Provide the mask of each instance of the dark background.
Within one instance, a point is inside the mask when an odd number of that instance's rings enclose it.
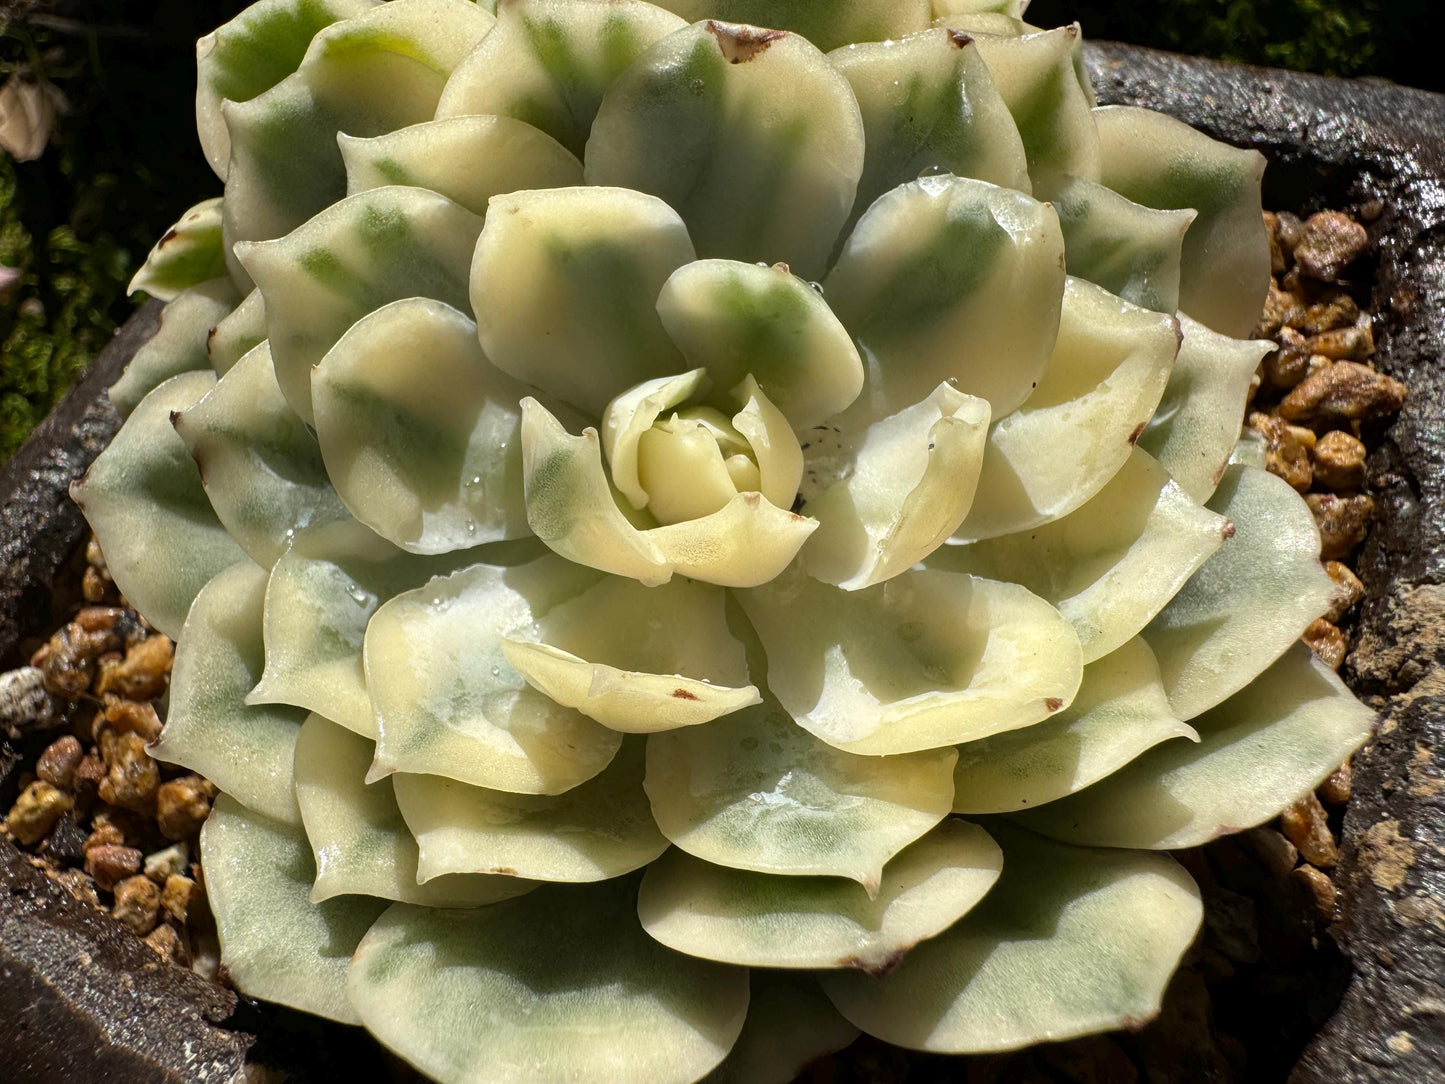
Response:
[[[124,288],[155,238],[195,201],[219,193],[221,186],[202,159],[193,129],[194,41],[244,6],[240,0],[0,0],[0,81],[16,73],[51,84],[66,101],[46,152],[36,161],[16,164],[0,151],[0,266],[20,270],[19,282],[0,292],[0,461],[4,460],[68,387],[135,304]],[[1340,75],[1384,78],[1428,89],[1445,89],[1445,62],[1440,57],[1444,0],[1035,0],[1028,19],[1046,27],[1078,19],[1087,35],[1222,58]]]

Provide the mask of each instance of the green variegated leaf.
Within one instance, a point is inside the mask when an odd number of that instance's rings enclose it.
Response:
[[[998,14],[1012,19],[1021,20],[1028,5],[1028,0],[931,0],[931,12],[934,19],[956,16],[966,16],[984,14]]]
[[[1240,690],[1289,648],[1308,625],[1328,608],[1334,586],[1319,562],[1320,536],[1309,507],[1287,483],[1266,471],[1236,466],[1228,468],[1207,507],[1232,521],[1236,532],[1198,571],[1142,633],[1159,660],[1165,689],[1178,717],[1189,720]]]
[[[271,568],[297,532],[309,526],[346,518],[347,513],[330,482],[315,437],[291,410],[277,384],[268,347],[264,342],[241,359],[197,404],[174,415],[173,424],[198,465],[207,496],[226,530],[259,566]]]
[[[1130,458],[1133,447],[1160,401],[1180,346],[1179,324],[1175,317],[1138,308],[1081,279],[1070,277],[1065,291],[1062,320],[1053,353],[1036,390],[1023,407],[996,422],[991,430],[973,506],[955,537],[961,540],[985,539],[1018,532],[1063,517],[1097,494]]]
[[[825,991],[847,1019],[876,1037],[904,1047],[943,1053],[975,1053],[1008,1050],[1136,1024],[1157,1015],[1168,979],[1200,927],[1202,911],[1198,890],[1186,872],[1168,856],[1070,847],[990,824],[1004,851],[1004,875],[979,907],[945,933],[915,948],[896,969],[880,979],[856,972],[833,971],[822,976]]]
[[[254,289],[210,330],[206,345],[210,365],[219,376],[223,376],[246,354],[266,340],[267,331],[264,301],[259,290]]]
[[[466,874],[486,874],[561,882],[592,882],[620,876],[654,861],[668,846],[655,824],[643,786],[644,739],[626,740],[615,758],[600,774],[558,795],[528,795],[489,790],[434,776],[399,774],[393,777],[399,807],[420,848],[419,877],[427,884]]]
[[[1057,185],[1052,202],[1058,214],[1065,241],[1068,273],[1089,281],[1134,304],[1160,312],[1173,314],[1179,306],[1181,252],[1186,232],[1196,216],[1191,209],[1157,210],[1132,202],[1100,184],[1070,176]]]
[[[1136,448],[1124,465],[1096,496],[1068,515],[1020,533],[934,550],[926,565],[1020,584],[1055,606],[1071,622],[1081,642],[1086,664],[1107,655],[1141,631],[1235,529],[1225,518],[1200,506],[1181,489],[1158,463]]]
[[[990,415],[987,401],[960,393],[945,382],[925,401],[869,426],[853,456],[849,475],[806,503],[802,512],[819,520],[819,529],[804,551],[804,565],[812,576],[850,591],[864,588],[898,575],[928,555],[957,529],[969,511],[982,463]]]
[[[197,41],[198,81],[196,100],[197,128],[202,149],[217,176],[225,180],[230,153],[230,138],[222,113],[223,101],[246,102],[269,89],[299,68],[314,35],[332,23],[360,15],[376,5],[380,0],[258,0],[217,30]]]
[[[344,198],[280,240],[236,246],[237,252],[264,297],[266,324],[278,382],[292,408],[307,421],[312,421],[311,371],[355,322],[389,302],[415,296],[432,298],[462,310],[467,306],[467,278],[481,219],[444,197],[422,189],[391,186]]]
[[[541,643],[507,641],[501,646],[506,659],[536,688],[564,706],[573,707],[610,728],[629,733],[647,733],[708,722],[721,715],[761,702],[757,688],[749,683],[744,648],[727,630],[723,590],[679,577],[662,586],[648,588],[630,579],[606,577],[583,593],[554,607],[539,621]]]
[[[441,775],[486,788],[526,794],[559,794],[601,773],[621,746],[622,736],[531,689],[501,651],[502,639],[538,640],[538,621],[549,609],[597,581],[598,573],[549,557],[511,569],[481,563],[390,599],[372,616],[366,631],[364,654],[367,686],[380,733],[372,778],[395,772]]]
[[[1198,741],[1195,730],[1174,717],[1159,678],[1158,666],[1145,642],[1137,637],[1087,666],[1075,701],[1053,718],[1025,730],[1008,732],[961,746],[955,772],[954,812],[969,814],[1005,813],[1034,808],[1080,790],[1114,772],[1158,744],[1180,736]]]
[[[739,596],[768,654],[767,686],[800,725],[838,749],[878,756],[949,746],[1040,722],[1067,705],[1077,691],[1083,670],[1079,641],[1068,621],[1054,608],[1021,586],[936,570],[912,570],[863,591],[838,592],[796,572]]]
[[[713,18],[792,31],[809,39],[820,49],[831,49],[852,42],[896,39],[926,27],[931,16],[928,0],[832,0],[822,3],[812,0],[663,0],[659,5],[692,21]]]
[[[1002,852],[982,828],[949,818],[887,862],[876,895],[849,881],[831,877],[785,877],[713,865],[675,849],[649,867],[641,888],[638,907],[642,925],[652,937],[679,952],[727,963],[770,968],[858,968],[875,973],[886,972],[919,942],[937,935],[969,911],[993,887],[1002,865]]]
[[[692,243],[678,214],[655,197],[620,189],[581,187],[515,193],[494,198],[470,271],[470,295],[482,348],[495,365],[508,374],[599,417],[612,397],[641,381],[686,368],[654,310],[658,292],[675,269],[693,259]]]
[[[537,886],[514,877],[485,876],[471,873],[437,877],[418,884],[418,847],[398,809],[391,778],[368,784],[364,781],[373,756],[373,743],[313,714],[301,728],[295,747],[295,784],[297,804],[316,865],[316,878],[309,897],[316,904],[343,895],[360,895],[436,907],[467,907],[485,905],[524,894]]]
[[[885,862],[944,818],[952,802],[953,748],[882,758],[857,756],[829,746],[793,724],[778,706],[767,703],[732,714],[705,726],[653,734],[648,738],[646,788],[655,821],[670,841],[690,854],[717,865],[772,874],[845,877],[876,893]]]
[[[313,904],[309,896],[315,870],[307,839],[298,825],[283,824],[246,808],[227,794],[221,794],[201,832],[200,847],[206,875],[206,896],[216,920],[222,963],[236,988],[249,996],[272,1001],[344,1023],[360,1023],[347,995],[347,975],[353,951],[386,906],[385,901],[362,897],[345,897]]]
[[[1161,209],[1192,208],[1199,214],[1185,236],[1182,257],[1179,308],[1215,331],[1236,338],[1246,338],[1257,323],[1270,276],[1269,242],[1260,213],[1260,185],[1266,159],[1257,151],[1234,148],[1214,140],[1170,116],[1137,107],[1107,106],[1094,111],[1102,153],[1100,182],[1138,204]]]
[[[519,403],[529,390],[490,364],[478,344],[475,324],[461,312],[441,302],[415,296],[384,305],[352,325],[311,372],[311,396],[320,451],[337,494],[357,519],[397,546],[412,552],[434,555],[528,534],[523,494]]]
[[[146,261],[129,283],[128,293],[143,292],[168,303],[186,290],[228,275],[222,244],[222,199],[218,197],[204,201],[192,207],[165,233],[148,254]]]
[[[1077,794],[1024,815],[1027,825],[1063,840],[1113,847],[1174,849],[1198,846],[1220,836],[1264,823],[1310,792],[1369,738],[1376,718],[1306,646],[1297,641],[1268,669],[1235,696],[1191,721],[1201,737],[1199,743],[1171,742],[1151,750],[1125,768]]]
[[[1274,348],[1268,341],[1231,339],[1211,331],[1207,327],[1181,314],[1182,346],[1158,408],[1137,443],[1157,459],[1195,501],[1207,501],[1218,484],[1224,468],[1241,433],[1252,378],[1264,356]]]
[[[616,1084],[620,1081],[689,1084],[720,1063],[741,1030],[748,1000],[747,972],[672,953],[644,935],[633,913],[637,881],[627,878],[586,886],[547,886],[524,898],[474,910],[454,911],[394,905],[373,927],[356,952],[348,983],[348,995],[369,1032],[439,1084],[464,1084],[482,1080],[503,1084],[566,1080],[578,1084]]]
[[[633,0],[513,0],[501,6],[497,26],[453,73],[437,106],[437,118],[484,114],[514,118],[540,129],[580,159],[605,91],[638,56],[660,39],[685,25],[682,20],[658,7]]]
[[[122,417],[128,417],[151,391],[173,376],[210,368],[207,346],[210,331],[237,307],[238,295],[229,278],[218,278],[183,291],[160,312],[160,326],[155,335],[137,350],[121,376],[109,390],[109,397]]]
[[[707,20],[674,32],[650,48],[609,87],[597,115],[584,159],[587,183],[635,189],[661,197],[682,216],[700,256],[787,264],[803,278],[820,278],[853,202],[864,159],[863,128],[856,102],[846,80],[811,43],[797,35]]]
[[[169,707],[161,737],[149,748],[156,759],[183,766],[206,776],[222,790],[258,813],[292,824],[300,824],[292,783],[295,740],[306,711],[288,706],[246,706],[245,697],[263,670],[262,612],[267,572],[246,560],[219,573],[198,595],[179,637],[172,674]]]
[[[1057,317],[1064,286],[1064,245],[1054,210],[1024,194],[975,180],[938,175],[903,185],[884,195],[863,215],[825,283],[829,303],[858,342],[868,375],[864,394],[846,416],[858,427],[919,402],[943,382],[988,401],[996,418],[1022,405],[1043,373],[1058,330]]]
[[[734,410],[734,392],[748,374],[798,431],[823,422],[852,404],[864,384],[863,366],[850,336],[818,292],[781,265],[768,267],[728,260],[700,260],[682,266],[665,282],[655,304],[663,325],[690,365],[705,368],[716,392],[714,406]]]
[[[347,195],[395,184],[425,188],[440,193],[479,216],[484,216],[491,197],[519,190],[575,186],[582,183],[582,163],[553,139],[530,125],[507,116],[461,116],[420,123],[369,139],[341,135],[340,146],[347,173]]]
[[[972,38],[939,27],[898,40],[847,45],[828,56],[848,80],[861,110],[865,134],[865,162],[849,224],[855,222],[881,194],[924,175],[946,173],[988,182],[1028,193],[1031,189],[1023,145],[1011,117]]]
[[[171,422],[171,413],[191,407],[216,384],[210,370],[173,376],[144,398],[80,481],[71,486],[71,497],[82,510],[105,554],[110,574],[122,594],[149,623],[172,638],[178,634],[194,599],[213,576],[245,556],[218,520],[208,500],[197,467]]]
[[[699,1084],[791,1084],[811,1061],[830,1053],[842,1050],[856,1039],[860,1031],[847,1022],[824,996],[813,977],[795,972],[756,970],[750,971],[750,995],[747,1022],[725,1061]]]
[[[933,27],[969,35],[989,35],[1007,37],[1020,37],[1031,28],[1020,19],[998,11],[977,11],[941,16],[934,19]]]

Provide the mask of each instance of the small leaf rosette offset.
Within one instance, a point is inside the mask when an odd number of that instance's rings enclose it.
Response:
[[[1238,444],[1248,383],[1267,346],[1248,341],[1270,273],[1259,195],[1263,161],[1148,110],[1094,106],[1076,27],[1030,27],[1017,0],[504,0],[262,0],[199,43],[198,131],[224,192],[190,210],[154,250],[134,285],[170,303],[112,396],[128,421],[74,491],[127,598],[179,647],[159,758],[205,774],[223,791],[201,841],[227,971],[242,992],[363,1026],[426,1075],[445,1082],[780,1081],[863,1032],[912,1049],[950,1053],[1006,1050],[1147,1020],[1202,918],[1198,890],[1168,852],[1266,821],[1317,784],[1369,735],[1371,716],[1297,640],[1332,595],[1309,509]]]

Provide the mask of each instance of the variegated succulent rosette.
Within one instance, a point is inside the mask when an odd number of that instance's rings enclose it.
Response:
[[[203,869],[229,975],[244,993],[358,1024],[438,1081],[779,1081],[864,1030],[893,1044],[939,1052],[997,1051],[1147,1020],[1202,918],[1196,885],[1166,853],[1265,821],[1318,783],[1368,736],[1372,716],[1297,639],[1331,599],[1311,512],[1239,439],[1243,404],[1265,344],[1248,341],[1270,273],[1259,203],[1263,160],[1144,109],[1094,106],[1077,28],[1028,27],[1017,0],[502,0],[263,0],[199,43],[198,131],[225,195],[195,206],[156,247],[134,285],[170,303],[112,396],[129,420],[75,491],[126,597],[179,647],[159,758],[205,774],[224,792],[202,836]]]

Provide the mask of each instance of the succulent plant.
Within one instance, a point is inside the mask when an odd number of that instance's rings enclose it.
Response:
[[[1166,852],[1263,822],[1318,783],[1368,736],[1372,716],[1297,639],[1332,595],[1309,509],[1240,439],[1243,403],[1266,344],[1249,341],[1270,272],[1259,201],[1263,160],[1147,110],[1095,106],[1076,27],[1028,27],[1018,0],[502,0],[263,0],[199,43],[198,129],[225,193],[190,210],[154,250],[134,285],[168,301],[160,328],[112,393],[128,421],[75,491],[126,597],[179,647],[158,757],[206,774],[223,791],[201,840],[207,885],[229,974],[244,993],[364,1026],[421,1071],[443,1081],[780,1080],[863,1031],[908,1048],[957,1053],[1008,1049],[1145,1021],[1202,919],[1197,887]]]

